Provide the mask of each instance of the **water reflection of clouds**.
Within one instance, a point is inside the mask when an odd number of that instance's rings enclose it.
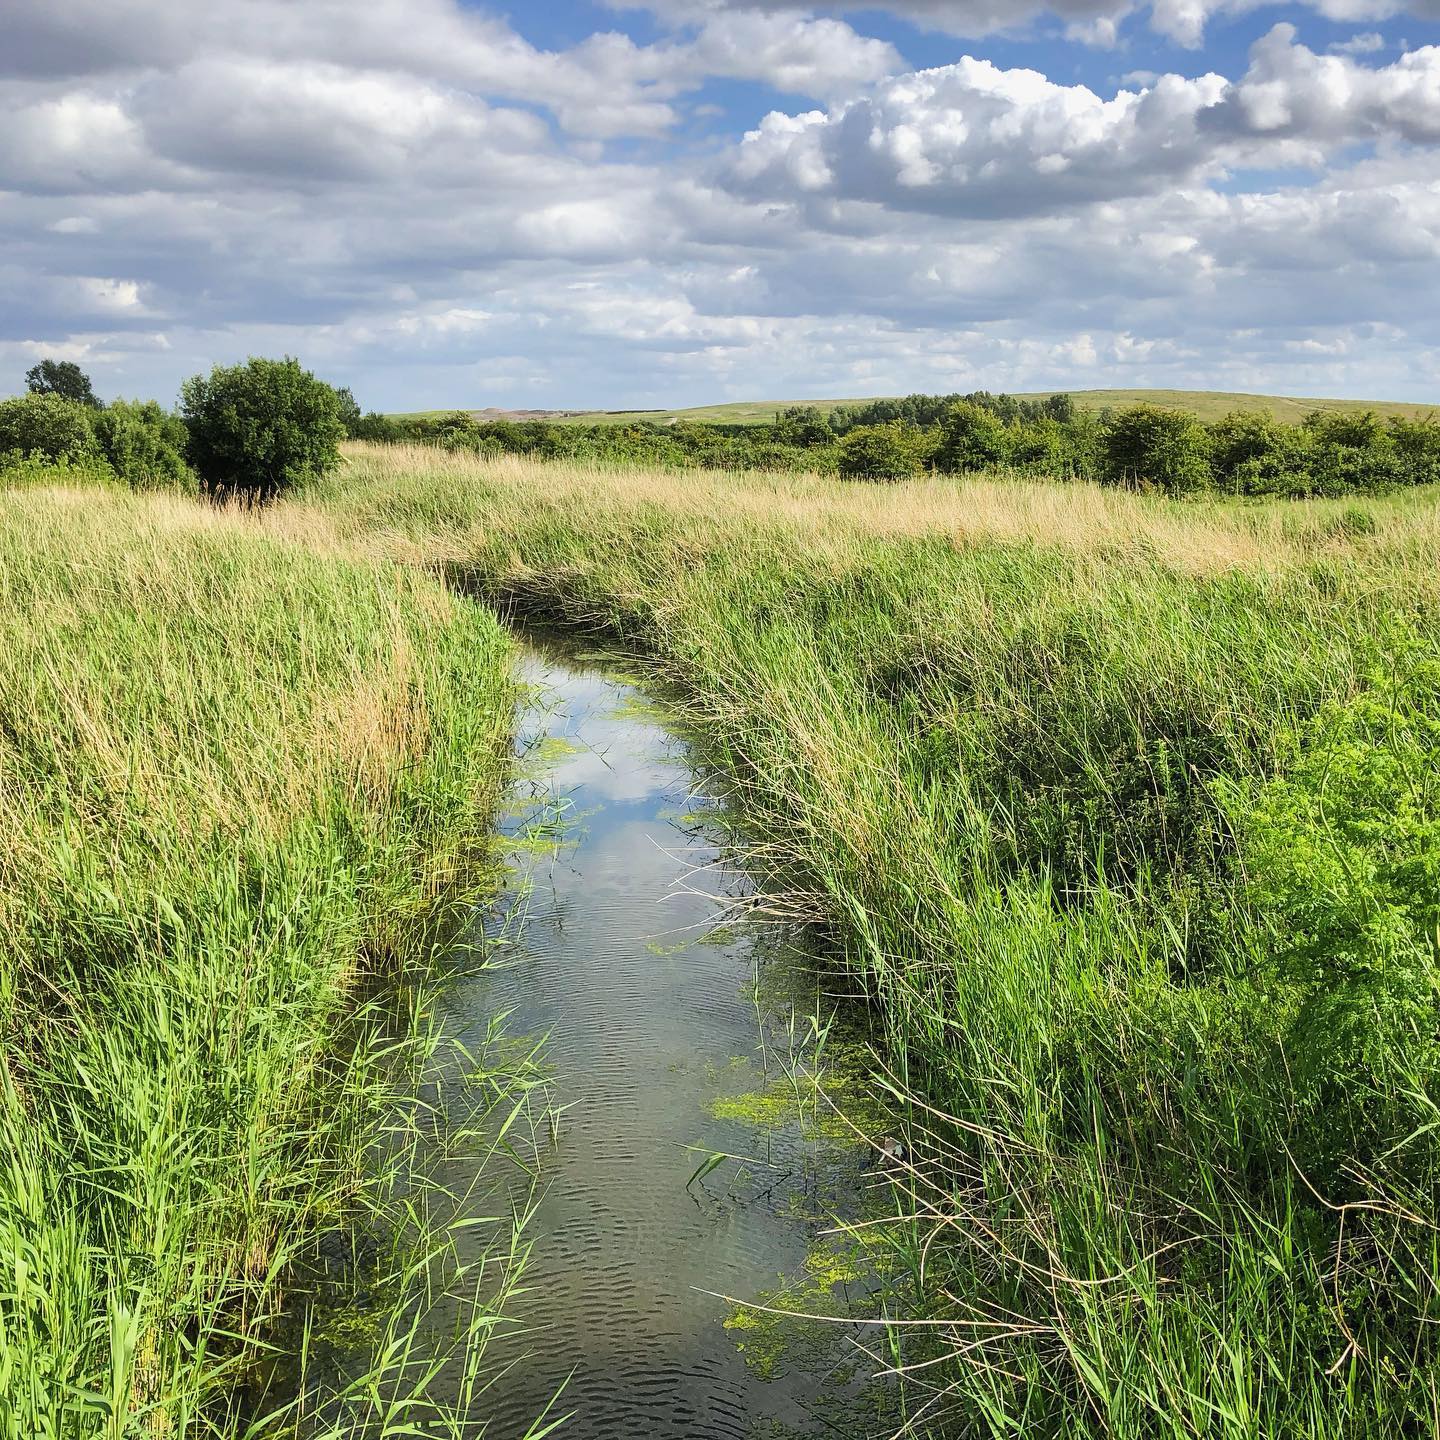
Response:
[[[616,747],[625,762],[619,764],[607,750],[587,748],[577,750],[546,766],[546,777],[557,791],[571,795],[578,803],[585,804],[595,801],[613,804],[632,804],[668,796],[684,783],[683,772],[676,768],[634,764],[622,748]]]

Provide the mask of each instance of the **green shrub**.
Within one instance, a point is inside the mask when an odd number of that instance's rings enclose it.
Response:
[[[1143,403],[1113,413],[1104,431],[1104,479],[1113,484],[1159,489],[1174,495],[1204,490],[1212,483],[1205,429],[1192,415]]]
[[[1010,433],[1010,461],[1014,465],[1038,476],[1066,478],[1076,475],[1078,468],[1071,426],[1047,416],[1019,423]]]
[[[53,461],[78,461],[96,457],[98,452],[91,411],[85,404],[52,393],[33,393],[0,402],[0,455],[12,453],[27,457],[38,456]]]
[[[944,421],[943,436],[937,456],[937,467],[947,473],[961,473],[995,468],[1006,464],[1011,457],[1012,437],[1009,428],[995,413],[970,401],[959,401],[951,408]]]
[[[102,452],[118,476],[135,489],[192,488],[195,476],[184,459],[188,436],[184,422],[155,402],[128,402],[118,400],[96,414],[94,423],[96,438]]]
[[[107,461],[97,455],[73,459],[52,460],[40,455],[25,456],[15,452],[0,455],[0,492],[53,487],[78,487],[112,489],[117,488],[117,478]]]
[[[1297,994],[1289,1055],[1333,1132],[1341,1115],[1337,1097],[1348,1097],[1342,1114],[1351,1134],[1319,1138],[1326,1145],[1343,1140],[1342,1152],[1370,1156],[1398,1141],[1416,1119],[1401,1097],[1440,1078],[1440,766],[1440,651],[1431,640],[1404,642],[1366,690],[1347,703],[1328,706],[1296,736],[1281,775],[1257,791],[1233,791],[1232,815],[1251,898],[1265,919],[1268,951],[1278,980]]]
[[[55,395],[97,409],[101,403],[95,395],[90,378],[75,362],[43,359],[26,372],[26,384],[30,394]]]
[[[1350,493],[1383,491],[1407,483],[1403,461],[1387,425],[1372,411],[1356,413],[1311,413],[1303,423],[1296,437],[1307,457],[1308,494],[1336,497]]]
[[[189,436],[189,456],[210,493],[265,502],[307,480],[325,474],[339,463],[338,442],[344,436],[340,403],[335,390],[289,357],[280,361],[256,358],[232,367],[216,367],[208,378],[197,376],[186,382],[182,392],[182,412]]]
[[[1278,494],[1287,491],[1294,472],[1295,450],[1290,441],[1290,429],[1264,413],[1236,411],[1208,426],[1211,468],[1216,484],[1223,490],[1238,494]]]
[[[401,423],[381,413],[372,411],[365,414],[355,423],[350,438],[376,443],[399,443],[410,437]]]
[[[835,435],[821,411],[815,406],[792,406],[781,411],[773,428],[773,438],[777,444],[802,448],[812,448],[828,445],[835,439]]]
[[[853,429],[844,439],[840,448],[839,469],[842,478],[878,482],[896,482],[912,478],[920,472],[922,461],[920,433],[904,422],[896,421]]]
[[[1440,483],[1440,424],[1433,415],[1411,421],[1396,417],[1390,421],[1390,439],[1403,470],[1406,482],[1413,485]]]

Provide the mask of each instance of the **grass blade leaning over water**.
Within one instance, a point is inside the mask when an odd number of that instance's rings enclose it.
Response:
[[[1440,1270],[1435,1243],[1440,1162],[1436,925],[1440,890],[1435,772],[1438,508],[1431,492],[1353,503],[1183,504],[1072,486],[986,479],[866,488],[818,478],[675,474],[477,460],[402,449],[353,452],[351,470],[313,497],[346,529],[450,568],[455,581],[500,602],[620,638],[680,687],[747,820],[756,871],[836,938],[886,1021],[885,1067],[926,1120],[908,1140],[910,1213],[892,1239],[916,1279],[915,1310],[950,1327],[948,1353],[898,1354],[917,1392],[917,1431],[975,1436],[1378,1437],[1440,1433]]]
[[[351,1014],[373,974],[396,974],[425,955],[447,908],[486,877],[482,838],[507,767],[512,703],[508,641],[492,619],[417,572],[368,558],[340,541],[323,517],[234,514],[175,499],[42,489],[0,495],[0,1288],[0,1434],[17,1439],[221,1434],[237,1420],[232,1386],[259,1362],[294,1259],[376,1190],[372,1139],[394,1097],[397,1069],[367,1011]]]

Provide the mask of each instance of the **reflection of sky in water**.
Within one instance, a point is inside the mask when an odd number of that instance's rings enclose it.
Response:
[[[714,843],[677,825],[693,779],[676,740],[642,710],[625,704],[632,692],[598,674],[533,660],[527,677],[541,686],[527,718],[536,814],[557,797],[568,801],[575,823],[557,857],[533,863],[526,927],[500,967],[463,987],[450,1003],[481,1031],[488,1016],[508,1011],[511,1034],[543,1035],[563,1115],[558,1149],[546,1161],[547,1192],[538,1219],[528,1293],[517,1313],[530,1325],[529,1353],[490,1398],[491,1436],[518,1436],[573,1367],[563,1407],[578,1414],[561,1434],[578,1437],[719,1437],[752,1435],[762,1423],[806,1429],[819,1380],[803,1373],[765,1382],[748,1370],[723,1322],[729,1308],[702,1291],[754,1296],[803,1263],[811,1235],[788,1213],[800,1176],[811,1174],[797,1136],[766,1135],[708,1113],[713,1100],[763,1086],[766,1072],[750,988],[758,961],[754,935],[728,933],[723,944],[705,938],[721,914],[709,891],[720,888]],[[699,1187],[688,1184],[700,1160],[716,1150],[753,1158],[749,1166],[729,1166]]]
[[[568,756],[550,768],[549,777],[555,789],[562,793],[584,788],[587,800],[615,804],[631,804],[670,793],[675,777],[662,773],[658,774],[627,764],[627,756],[612,749],[607,752],[585,750]]]

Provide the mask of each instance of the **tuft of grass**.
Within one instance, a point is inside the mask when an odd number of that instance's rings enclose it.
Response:
[[[1440,1251],[1437,1247],[1440,822],[1434,776],[1440,593],[1434,494],[1356,503],[1180,504],[1070,485],[930,480],[877,491],[809,477],[678,475],[354,449],[347,472],[310,497],[340,530],[396,555],[445,565],[452,581],[502,605],[619,638],[678,687],[715,764],[727,773],[771,907],[827,928],[877,1007],[889,1040],[876,1055],[876,1078],[910,1106],[888,1268],[909,1277],[882,1362],[905,1377],[910,1431],[960,1436],[1341,1437],[1435,1434],[1440,1375]]]
[[[300,1256],[355,1210],[403,1202],[403,1144],[377,1165],[376,1139],[435,1044],[422,1024],[392,1028],[393,985],[375,990],[370,977],[416,971],[457,905],[492,877],[482,838],[506,772],[512,703],[509,641],[490,615],[448,594],[433,578],[343,544],[326,518],[297,512],[257,517],[167,497],[60,488],[0,491],[0,1435],[8,1437],[154,1437],[228,1433],[245,1425],[241,1383],[258,1374]],[[377,1359],[369,1392],[395,1425],[410,1388],[398,1361],[416,1283],[434,1284],[434,1264],[398,1264],[390,1359]],[[524,1258],[506,1223],[493,1267],[506,1274]],[[292,1426],[295,1407],[276,1411],[255,1435]],[[485,1304],[508,1285],[487,1275]]]

